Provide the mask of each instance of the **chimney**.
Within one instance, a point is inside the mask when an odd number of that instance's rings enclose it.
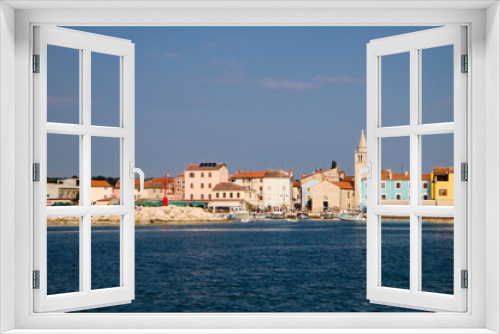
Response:
[[[240,170],[238,168],[236,171],[236,174],[239,174],[240,172]]]
[[[404,173],[405,176],[408,176],[408,170],[405,170]]]
[[[389,179],[392,179],[392,169],[388,169],[386,170],[389,174]]]

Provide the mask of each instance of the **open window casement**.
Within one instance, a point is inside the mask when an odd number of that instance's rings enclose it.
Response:
[[[135,152],[134,133],[134,45],[131,41],[55,27],[37,26],[34,30],[33,78],[34,86],[34,239],[34,259],[33,278],[34,312],[61,312],[128,303],[134,298],[134,172],[143,173],[134,167]],[[74,124],[49,122],[47,117],[48,101],[48,75],[56,76],[60,74],[49,73],[48,59],[51,55],[47,50],[52,47],[63,48],[77,54],[75,64],[79,85],[79,98],[75,98],[79,115]],[[79,240],[75,240],[77,259],[73,272],[75,290],[60,293],[50,292],[51,282],[47,281],[48,274],[47,261],[47,220],[52,218],[71,219],[78,222]],[[71,185],[78,186],[79,195],[75,206],[48,206],[47,170],[49,146],[47,137],[54,136],[75,139],[77,155],[79,159],[79,170],[78,179]],[[91,119],[92,102],[91,81],[92,55],[97,53],[114,56],[119,59],[119,104],[120,114],[117,127],[99,126],[94,125]],[[120,231],[118,256],[119,268],[119,283],[109,288],[94,288],[92,281],[92,263],[91,259],[92,239],[91,221],[93,216],[113,216],[118,217]],[[120,198],[118,205],[99,206],[93,205],[91,198],[91,169],[92,141],[99,138],[112,138],[119,144]]]
[[[453,26],[433,29],[371,41],[367,46],[367,130],[368,170],[367,181],[368,187],[367,210],[367,298],[373,303],[424,310],[465,312],[467,296],[466,282],[467,278],[466,193],[467,185],[466,178],[459,172],[466,171],[467,154],[466,139],[467,79],[467,60],[466,27]],[[453,121],[444,123],[422,123],[422,93],[426,82],[422,81],[422,54],[428,50],[443,46],[452,46],[450,59],[453,63]],[[453,272],[451,292],[445,293],[430,292],[423,288],[423,268],[422,263],[426,260],[423,254],[423,238],[422,221],[423,217],[437,217],[453,219]],[[428,197],[422,195],[423,182],[422,154],[422,140],[424,136],[453,134],[453,167],[456,175],[452,183],[454,187],[454,202],[451,206],[427,205],[423,201]],[[390,55],[409,54],[409,125],[383,127],[384,113],[382,99],[382,80],[384,73],[382,58],[384,58],[384,65],[391,61]],[[387,263],[383,261],[383,217],[399,217],[409,217],[408,233],[409,237],[409,282],[406,288],[384,286],[382,274]],[[404,205],[389,205],[382,199],[381,182],[383,141],[388,139],[409,141],[409,155],[410,177],[409,202]],[[430,183],[433,188],[436,179],[432,179]],[[444,254],[434,254],[438,257]]]

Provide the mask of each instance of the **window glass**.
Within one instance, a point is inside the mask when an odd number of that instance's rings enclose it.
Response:
[[[56,294],[74,292],[80,291],[80,235],[81,217],[68,216],[64,217],[47,217],[47,294],[51,295]]]
[[[91,261],[91,271],[92,269],[91,283],[92,289],[99,289],[116,287],[120,287],[120,232],[121,216],[92,216],[91,251],[92,258]]]
[[[121,125],[120,108],[121,108],[120,101],[121,80],[120,75],[120,57],[112,55],[102,54],[103,53],[92,52],[91,58],[92,64],[92,71],[91,78],[92,82],[91,89],[92,99],[91,104],[92,108],[91,119],[92,125],[119,127]]]
[[[454,63],[453,57],[454,49],[453,45],[425,49],[421,50],[422,82],[422,123],[429,123],[450,122],[454,122],[454,77],[453,73]]]
[[[394,126],[409,125],[410,115],[410,55],[408,51],[404,53],[384,56],[381,57],[381,103],[382,127]]]
[[[52,45],[47,45],[47,122],[80,124],[80,98],[79,94],[80,88],[80,50]]]
[[[381,286],[388,287],[406,289],[410,289],[410,226],[409,217],[404,216],[402,217],[381,217],[382,234],[381,239],[382,250],[381,248],[382,261]]]

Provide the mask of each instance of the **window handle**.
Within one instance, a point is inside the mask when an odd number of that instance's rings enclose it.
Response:
[[[371,177],[371,162],[367,162],[367,167],[359,169],[356,175],[356,184],[359,194],[363,193],[362,192],[361,179],[362,174],[366,173],[367,175],[367,179],[370,179]]]
[[[129,166],[130,174],[130,178],[134,179],[134,189],[135,187],[135,173],[139,174],[140,182],[140,190],[138,195],[140,195],[143,193],[144,187],[144,172],[139,168],[134,167],[134,163],[130,161]]]

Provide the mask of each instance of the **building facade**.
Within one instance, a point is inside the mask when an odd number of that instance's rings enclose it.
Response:
[[[432,184],[432,199],[437,201],[437,205],[450,206],[454,205],[454,167],[434,167],[431,174]]]
[[[185,200],[207,201],[212,200],[212,190],[215,185],[220,183],[229,181],[229,174],[227,169],[225,163],[202,163],[198,164],[192,164],[187,167],[184,174],[185,182]]]
[[[183,174],[182,174],[175,178],[174,187],[174,194],[175,200],[181,200],[185,199],[185,178]]]
[[[410,175],[407,170],[403,173],[393,173],[391,169],[382,170],[381,175],[381,203],[387,205],[409,205],[410,201]],[[422,174],[421,199],[425,205],[436,205],[431,200],[431,178],[430,174]],[[362,180],[362,191],[360,199],[360,206],[365,208],[367,199],[366,176]]]
[[[263,182],[263,195],[264,207],[268,209],[272,207],[286,207],[289,211],[292,206],[292,184],[293,174],[291,169],[288,173],[282,170],[278,171],[268,170],[265,175]]]
[[[108,181],[102,180],[92,180],[91,183],[91,203],[96,205],[98,200],[105,200],[110,199],[112,198],[114,194],[113,187]]]
[[[226,211],[231,207],[239,206],[243,207],[247,210],[254,210],[258,201],[256,191],[253,189],[239,185],[233,182],[223,182],[214,186],[212,190],[211,202],[207,205],[215,211],[222,209]]]
[[[312,188],[312,212],[319,213],[332,210],[351,211],[355,206],[354,183],[342,181],[337,182],[327,181],[321,181]]]

